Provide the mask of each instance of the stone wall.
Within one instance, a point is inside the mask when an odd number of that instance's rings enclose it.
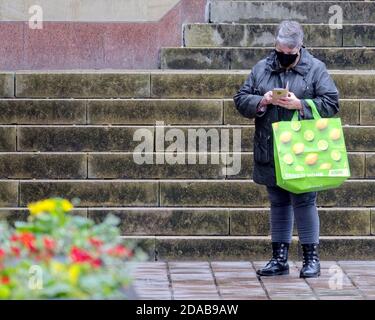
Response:
[[[105,6],[106,0],[77,0],[61,1],[59,6],[46,0],[32,1],[33,4],[40,4],[43,11],[43,29],[30,29],[28,20],[34,15],[29,13],[31,2],[26,0],[0,1],[0,70],[94,69],[155,69],[159,67],[159,51],[162,46],[182,46],[182,28],[184,23],[191,22],[204,22],[205,16],[206,0],[154,0],[150,1],[118,0],[111,0],[111,6]]]

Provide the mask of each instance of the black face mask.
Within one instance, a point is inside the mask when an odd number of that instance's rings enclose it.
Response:
[[[282,52],[280,52],[275,49],[276,54],[281,65],[281,66],[286,67],[287,67],[293,63],[297,59],[298,55],[298,53],[294,54],[286,54]]]

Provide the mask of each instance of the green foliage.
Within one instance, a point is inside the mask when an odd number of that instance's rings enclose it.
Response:
[[[69,201],[59,198],[52,198],[28,204],[30,214],[26,222],[19,221],[15,223],[15,230],[5,223],[0,223],[0,299],[121,299],[125,297],[122,291],[133,282],[132,273],[137,262],[148,260],[147,254],[138,245],[136,241],[125,242],[120,236],[119,219],[112,215],[108,215],[101,224],[96,224],[93,220],[77,215],[70,215],[73,206]]]

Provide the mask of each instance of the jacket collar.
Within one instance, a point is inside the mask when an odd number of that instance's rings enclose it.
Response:
[[[306,46],[302,45],[301,50],[301,55],[300,59],[297,64],[293,67],[290,69],[299,73],[304,76],[305,75],[306,75],[311,67],[312,63],[312,56],[305,47]],[[279,61],[276,54],[274,50],[272,50],[272,51],[266,59],[266,63],[268,67],[272,72],[276,72],[279,73],[283,72],[287,69],[279,65]]]

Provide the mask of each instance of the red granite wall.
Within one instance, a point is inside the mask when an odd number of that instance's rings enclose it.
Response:
[[[30,29],[27,22],[0,22],[0,70],[87,69],[155,69],[159,67],[159,48],[166,46],[182,46],[182,23],[205,22],[205,12],[206,0],[182,0],[159,21],[142,23],[98,23],[68,22],[44,22],[43,30]]]

